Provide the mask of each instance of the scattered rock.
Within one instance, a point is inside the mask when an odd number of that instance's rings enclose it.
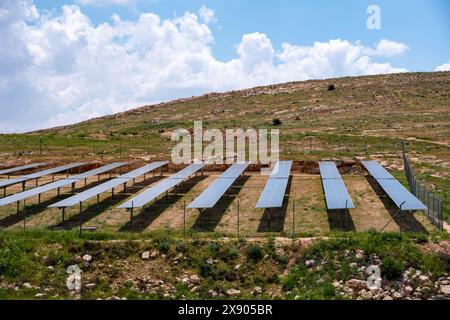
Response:
[[[88,289],[91,289],[95,287],[97,285],[94,283],[89,283],[84,286]]]
[[[92,256],[88,254],[86,254],[81,258],[86,262],[90,262],[92,260]]]
[[[396,291],[395,291],[392,296],[394,299],[398,300],[403,298],[403,296],[400,292]]]
[[[346,284],[347,286],[355,290],[367,289],[367,282],[362,280],[356,279],[351,279],[346,282]]]
[[[312,260],[307,260],[305,261],[305,265],[309,268],[310,268],[314,267],[315,263],[315,260],[314,260],[310,259]]]
[[[423,284],[428,283],[430,279],[429,278],[428,276],[424,275],[420,275],[418,278],[419,282]]]
[[[409,294],[409,295],[413,293],[414,289],[410,286],[409,285],[404,288],[405,293]]]
[[[195,274],[196,275],[191,275],[189,278],[190,282],[197,285],[200,284],[201,280],[199,276]]]
[[[441,285],[439,291],[442,294],[448,297],[450,297],[450,285]]]
[[[227,295],[230,296],[236,296],[240,294],[241,293],[240,290],[232,288],[230,290],[229,288],[226,292]]]
[[[207,264],[212,265],[214,262],[212,258],[208,258],[206,261]]]
[[[22,284],[22,286],[28,289],[31,289],[32,287],[30,283],[28,282],[26,282]]]
[[[141,258],[144,260],[148,260],[150,257],[150,252],[148,251],[146,251],[142,253]]]
[[[278,248],[275,250],[275,254],[278,256],[284,256],[285,252],[283,248]]]
[[[150,255],[151,258],[156,258],[158,255],[159,254],[158,251],[153,251]]]
[[[262,294],[263,291],[261,287],[257,286],[253,289],[253,295],[258,295]]]
[[[387,295],[382,299],[385,300],[394,300],[391,296]]]
[[[38,293],[34,296],[37,298],[40,298],[46,296],[42,293]]]
[[[182,283],[185,285],[189,285],[190,284],[190,280],[189,277],[185,276],[187,277],[183,277],[182,279]]]

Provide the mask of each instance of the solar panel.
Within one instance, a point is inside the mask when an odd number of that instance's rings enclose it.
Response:
[[[412,194],[398,181],[394,179],[379,179],[377,181],[383,189],[386,192],[396,205],[398,207],[403,211],[416,210],[427,210],[426,206]]]
[[[211,208],[215,205],[236,180],[245,170],[249,164],[247,163],[242,164],[240,163],[236,163],[229,168],[221,175],[205,190],[187,207],[190,208],[197,208],[195,209]]]
[[[73,196],[51,205],[48,207],[55,207],[60,208],[73,206],[81,202],[96,196],[101,193],[114,188],[148,172],[152,171],[159,168],[168,163],[167,161],[163,162],[157,162],[149,164],[127,173],[123,175],[87,190],[78,194]]]
[[[96,169],[85,172],[82,176],[78,175],[57,181],[44,185],[5,197],[0,199],[0,206],[7,205],[33,196],[41,194],[45,192],[66,186],[75,183],[79,180],[105,172],[118,167],[124,165],[124,163],[115,163],[106,165]]]
[[[375,179],[395,179],[387,170],[380,165],[377,161],[372,160],[370,161],[362,161],[362,162],[365,167],[369,172]]]
[[[162,194],[167,191],[174,187],[183,181],[183,179],[177,179],[170,178],[165,179],[136,196],[119,206],[117,208],[140,208],[144,206],[148,203],[155,199]]]
[[[112,163],[83,173],[75,175],[68,179],[73,179],[77,180],[81,179],[85,179],[91,176],[97,175],[114,169],[122,166],[126,164],[127,163],[119,162],[115,162],[117,163]]]
[[[320,163],[319,161],[320,172],[322,179],[341,179],[341,176],[336,166],[335,162],[331,161],[321,161]]]
[[[261,194],[256,206],[256,208],[277,208],[282,207],[283,202],[289,179],[282,178],[284,179],[270,178],[267,182],[263,191]]]
[[[249,165],[249,163],[238,163],[234,164],[230,167],[223,173],[218,177],[220,178],[230,178],[235,180],[236,179],[242,174]]]
[[[48,175],[64,171],[77,167],[84,165],[86,163],[74,163],[66,165],[48,169],[43,171],[41,171],[28,175],[12,179],[5,180],[1,180],[0,183],[0,187],[4,187],[16,184],[22,182],[24,182],[38,178]]]
[[[330,210],[347,209],[354,208],[354,205],[348,193],[345,185],[342,179],[323,179],[322,181],[324,190],[327,207]]]
[[[0,175],[8,174],[11,173],[28,169],[35,168],[41,166],[46,165],[46,163],[32,163],[34,164],[29,164],[12,168],[7,169],[3,170],[0,170]]]
[[[124,174],[117,178],[118,179],[128,179],[130,180],[138,177],[142,175],[155,170],[162,167],[167,164],[168,164],[168,161],[157,161],[159,162],[154,162],[141,167],[129,172]]]
[[[275,165],[262,193],[256,205],[256,208],[277,208],[282,207],[283,202],[289,178],[292,165],[293,161],[278,161]]]
[[[390,197],[397,207],[403,211],[416,210],[427,210],[428,208],[418,199],[412,194],[397,180],[391,175],[376,161],[363,161],[363,164],[369,172],[376,180],[389,197]]]
[[[206,165],[203,163],[194,163],[185,168],[173,175],[168,178],[169,179],[186,179],[204,167]]]
[[[270,178],[275,179],[287,179],[289,178],[292,165],[293,161],[278,161],[275,165],[270,177]]]
[[[320,161],[319,164],[321,176],[327,207],[330,210],[335,210],[355,208],[352,201],[340,174],[336,166],[336,163],[332,161]]]
[[[151,187],[125,202],[121,205],[117,207],[122,209],[141,208],[162,194],[176,186],[195,173],[203,168],[206,164],[202,163],[200,164],[192,164],[175,174],[165,179]]]

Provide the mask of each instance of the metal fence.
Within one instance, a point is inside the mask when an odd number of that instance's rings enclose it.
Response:
[[[406,148],[404,143],[402,143],[403,151],[403,155],[404,169],[409,186],[412,193],[426,205],[428,209],[426,213],[428,219],[434,226],[440,230],[444,229],[443,228],[443,207],[442,200],[433,195],[427,186],[420,182],[418,178],[416,177],[407,155]]]

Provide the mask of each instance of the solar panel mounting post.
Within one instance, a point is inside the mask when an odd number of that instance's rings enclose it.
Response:
[[[237,236],[239,240],[240,237],[240,201],[238,197],[237,204]]]
[[[400,206],[398,210],[392,217],[385,225],[380,231],[381,233],[394,218],[401,212],[402,208],[402,207],[406,202],[405,200]],[[401,232],[401,225],[400,227],[400,234]]]
[[[130,229],[134,228],[133,227],[133,220],[134,206],[134,202],[132,202],[132,205],[130,209]]]
[[[79,225],[80,223],[79,230],[79,238],[83,237],[82,236],[82,226],[83,222],[82,213],[82,203],[80,200],[79,207]]]
[[[185,238],[186,234],[186,201],[184,201],[183,204],[183,235]]]

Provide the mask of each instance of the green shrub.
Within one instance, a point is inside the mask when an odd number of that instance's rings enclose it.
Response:
[[[220,245],[216,242],[210,242],[208,245],[208,249],[213,252],[218,252],[220,248]]]
[[[213,271],[211,265],[210,265],[204,261],[201,261],[198,266],[199,272],[202,277],[208,277],[212,275]]]
[[[158,251],[164,254],[168,253],[170,248],[170,242],[166,240],[162,240],[158,245]]]
[[[400,277],[404,271],[403,264],[399,261],[391,257],[387,257],[383,259],[380,267],[382,276],[383,276],[390,280],[394,280]]]
[[[283,123],[282,122],[279,118],[276,118],[272,120],[272,124],[275,126],[279,126]]]
[[[262,247],[258,245],[250,245],[246,250],[247,257],[251,260],[255,261],[256,262],[262,259],[264,254],[264,251]]]

